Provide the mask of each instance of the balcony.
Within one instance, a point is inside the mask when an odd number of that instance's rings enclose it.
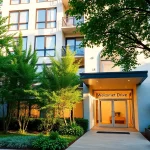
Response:
[[[68,33],[72,34],[76,29],[76,26],[79,25],[79,24],[84,22],[84,17],[82,17],[82,18],[78,20],[74,17],[63,17],[62,20],[62,29],[65,34],[70,34]]]
[[[65,56],[66,54],[66,49],[70,49],[72,52],[75,52],[75,56],[78,57],[84,57],[84,48],[80,48],[80,46],[76,45],[78,46],[63,46],[62,49],[62,56]]]

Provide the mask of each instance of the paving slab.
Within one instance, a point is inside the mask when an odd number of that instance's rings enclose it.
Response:
[[[150,142],[139,132],[130,132],[130,134],[113,134],[95,133],[98,131],[94,130],[91,130],[86,133],[74,143],[66,150],[150,150]]]

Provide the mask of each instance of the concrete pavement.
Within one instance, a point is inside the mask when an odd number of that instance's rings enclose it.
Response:
[[[146,139],[145,138],[141,133],[137,132],[130,132],[130,134],[109,134],[95,133],[98,131],[94,130],[91,130],[86,133],[74,143],[66,150],[150,150],[150,142]]]

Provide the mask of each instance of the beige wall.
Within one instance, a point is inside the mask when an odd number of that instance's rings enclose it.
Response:
[[[79,102],[81,103],[77,103],[74,109],[74,117],[77,118],[83,118],[83,102]],[[66,109],[65,112],[65,117],[68,118],[70,117],[70,111]]]

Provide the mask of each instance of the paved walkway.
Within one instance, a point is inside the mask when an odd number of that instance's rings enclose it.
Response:
[[[67,150],[150,150],[150,142],[143,137],[141,133],[137,132],[130,132],[130,134],[109,134],[95,133],[98,131],[94,130],[90,130],[69,147]]]

